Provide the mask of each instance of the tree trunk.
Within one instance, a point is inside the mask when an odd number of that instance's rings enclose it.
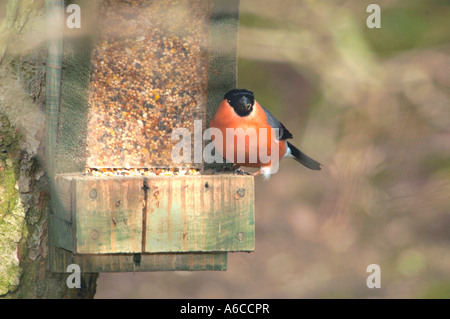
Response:
[[[48,196],[48,179],[44,168],[44,151],[45,67],[46,52],[45,39],[45,12],[43,0],[11,0],[0,4],[0,12],[6,12],[0,25],[0,213],[0,297],[7,298],[92,298],[95,294],[97,274],[82,274],[81,279],[81,288],[69,289],[66,282],[69,274],[57,274],[49,272],[48,261],[49,250],[48,243],[48,214],[50,210]]]

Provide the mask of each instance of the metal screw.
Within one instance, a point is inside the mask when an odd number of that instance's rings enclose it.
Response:
[[[242,198],[243,197],[245,196],[245,189],[243,188],[239,188],[236,192],[237,196]]]
[[[119,207],[121,203],[121,200],[118,200],[115,205],[117,207]]]
[[[137,253],[133,255],[133,261],[137,267],[138,265],[139,267],[142,258],[141,255],[142,254]]]
[[[89,194],[89,195],[91,199],[95,199],[97,196],[97,191],[96,189],[92,189]]]
[[[238,241],[242,241],[244,238],[244,233],[243,232],[239,232],[235,235],[237,235],[237,239]]]
[[[99,233],[95,228],[93,231],[92,229],[90,236],[92,240],[96,240],[98,239],[100,234]]]

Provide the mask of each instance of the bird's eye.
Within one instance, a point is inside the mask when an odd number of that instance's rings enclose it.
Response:
[[[228,100],[228,103],[231,104],[231,100]]]

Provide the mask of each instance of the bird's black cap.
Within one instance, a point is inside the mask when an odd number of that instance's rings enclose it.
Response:
[[[226,93],[224,97],[239,116],[246,116],[252,113],[253,107],[255,101],[253,92],[245,89],[235,89]]]
[[[232,100],[230,99],[242,96],[246,96],[249,98],[255,99],[254,98],[254,94],[253,92],[246,89],[234,89],[229,91],[225,94],[224,99]]]

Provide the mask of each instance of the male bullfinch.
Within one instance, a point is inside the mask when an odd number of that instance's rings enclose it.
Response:
[[[296,161],[313,170],[321,170],[321,164],[306,155],[286,140],[292,138],[292,134],[269,111],[263,107],[255,100],[253,92],[245,89],[235,89],[226,93],[215,114],[210,123],[210,128],[214,128],[219,129],[222,133],[222,139],[216,138],[218,137],[212,134],[212,139],[216,149],[226,160],[239,166],[256,167],[260,169],[255,175],[262,173],[265,179],[269,178],[272,173],[276,172],[278,162],[285,157],[293,157]],[[236,133],[232,136],[228,134],[227,139],[227,129],[237,132],[236,129],[241,129],[240,133]],[[270,159],[269,161],[261,156],[264,152]],[[256,136],[252,139],[250,132],[255,132]],[[244,135],[242,131],[249,133]]]

